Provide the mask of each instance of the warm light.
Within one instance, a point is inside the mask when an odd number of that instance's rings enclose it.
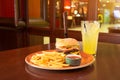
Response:
[[[74,3],[72,1],[71,7],[75,7]]]
[[[80,14],[77,14],[76,17],[80,17]]]
[[[103,4],[103,7],[107,6],[105,5],[107,4]]]
[[[109,3],[111,1],[108,0],[105,2]]]
[[[116,7],[120,7],[119,5],[114,6]]]
[[[67,16],[67,19],[72,20],[74,18],[71,16]]]
[[[70,9],[72,7],[68,6],[63,7],[66,9]]]
[[[77,10],[74,10],[74,11],[75,16],[78,12]]]
[[[98,8],[98,12],[100,9],[101,8]]]
[[[75,7],[75,5],[71,5],[71,7]]]

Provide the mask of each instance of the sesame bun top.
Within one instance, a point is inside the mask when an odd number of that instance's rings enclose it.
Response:
[[[59,48],[63,46],[79,46],[79,43],[76,39],[72,38],[63,38],[65,39],[61,39],[57,40],[55,46],[56,44],[56,48]]]

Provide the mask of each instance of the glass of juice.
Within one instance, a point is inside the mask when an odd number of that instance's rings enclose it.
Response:
[[[98,42],[99,31],[100,27],[100,23],[97,21],[81,21],[81,25],[82,39],[83,52],[89,54],[96,55],[97,46]]]

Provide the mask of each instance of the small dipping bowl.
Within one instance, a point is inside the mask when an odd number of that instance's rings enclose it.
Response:
[[[79,66],[81,62],[81,56],[79,55],[73,54],[70,54],[66,55],[66,56],[65,60],[67,65],[68,64],[71,66]]]

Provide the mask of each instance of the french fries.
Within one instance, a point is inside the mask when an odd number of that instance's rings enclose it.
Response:
[[[66,66],[70,66],[67,64],[65,64],[65,54],[64,53],[56,52],[55,51],[51,52],[43,51],[42,54],[36,54],[31,57],[30,61],[34,64],[41,67],[55,68],[61,68]]]

